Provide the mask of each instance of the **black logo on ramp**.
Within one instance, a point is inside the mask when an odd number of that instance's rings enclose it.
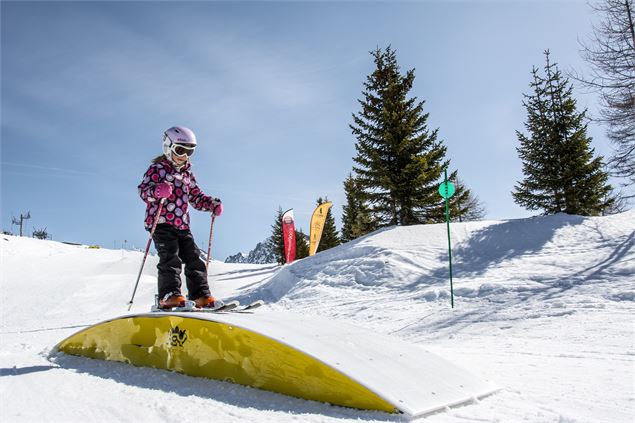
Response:
[[[177,346],[182,347],[186,341],[187,341],[188,337],[186,329],[180,330],[178,326],[170,329],[170,337],[169,344],[175,347]]]

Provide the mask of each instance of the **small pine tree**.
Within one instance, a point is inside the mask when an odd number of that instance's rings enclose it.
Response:
[[[342,233],[341,242],[347,242],[378,229],[378,225],[372,218],[370,212],[363,198],[363,192],[358,181],[350,173],[348,177],[344,182],[344,187],[347,203],[343,206],[342,227]]]
[[[296,230],[295,234],[296,236],[296,260],[298,260],[309,256],[309,237],[303,232],[300,227],[300,230]]]
[[[282,223],[282,219],[283,211],[280,206],[277,212],[275,220],[271,228],[272,230],[271,235],[267,241],[267,248],[272,251],[278,264],[283,264],[286,262],[284,246],[284,241]]]
[[[342,220],[341,241],[345,243],[355,238],[352,234],[354,221],[358,213],[360,201],[355,197],[355,181],[350,173],[343,183],[344,187],[344,191],[346,199],[346,203],[343,207]]]
[[[456,190],[455,195],[450,200],[450,217],[452,221],[457,221],[461,222],[466,221],[474,221],[483,219],[485,216],[485,208],[479,199],[466,187],[464,182],[459,178],[457,177],[454,182]]]
[[[586,134],[587,126],[585,122],[586,110],[578,113],[572,93],[573,89],[567,78],[563,77],[556,64],[549,61],[549,51],[546,51],[545,77],[541,76],[536,68],[532,69],[533,80],[530,84],[534,94],[526,95],[523,104],[527,111],[527,120],[525,124],[528,136],[517,130],[517,136],[521,146],[516,148],[523,163],[524,180],[517,184],[512,194],[516,203],[530,210],[542,210],[544,214],[564,213],[582,215],[598,215],[609,209],[614,201],[609,195],[612,189],[607,183],[608,175],[603,169],[602,156],[593,157],[595,152],[591,147],[591,138]]]
[[[320,252],[337,246],[341,244],[341,241],[337,231],[334,218],[332,212],[332,208],[330,208],[327,213],[323,230],[321,239],[316,252]],[[323,203],[329,201],[327,196],[323,200],[321,196],[317,201],[318,206]]]

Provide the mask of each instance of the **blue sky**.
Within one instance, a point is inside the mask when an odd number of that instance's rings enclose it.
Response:
[[[585,1],[497,2],[1,2],[2,35],[1,217],[3,230],[11,230],[11,217],[30,210],[27,233],[46,227],[55,240],[97,244],[110,248],[123,244],[143,248],[148,237],[143,227],[144,205],[135,190],[151,159],[160,153],[162,132],[172,125],[189,126],[200,142],[192,164],[202,190],[223,200],[226,212],[215,224],[213,256],[219,258],[250,249],[268,236],[278,207],[295,209],[297,225],[308,232],[310,215],[320,195],[332,199],[338,228],[345,199],[342,182],[351,170],[355,141],[349,128],[352,112],[358,112],[363,82],[374,66],[368,51],[391,44],[403,70],[417,69],[413,95],[426,102],[430,128],[437,128],[447,147],[451,165],[486,206],[488,219],[525,217],[532,214],[515,205],[509,192],[522,176],[515,131],[524,129],[523,93],[528,93],[531,67],[544,65],[543,51],[549,48],[562,70],[585,70],[577,41],[591,35],[592,11]],[[206,249],[210,215],[192,210],[192,230],[200,247]],[[591,125],[594,146],[601,155],[609,152],[603,129]],[[580,107],[595,111],[595,97],[576,90]]]

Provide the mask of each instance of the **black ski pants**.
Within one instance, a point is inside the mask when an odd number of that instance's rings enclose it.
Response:
[[[156,228],[153,237],[154,244],[159,256],[158,273],[158,286],[159,300],[171,292],[181,293],[181,276],[182,264],[185,264],[185,275],[189,299],[193,300],[205,295],[211,295],[207,279],[206,264],[200,256],[200,251],[195,243],[190,230],[180,230],[169,224],[159,224]]]

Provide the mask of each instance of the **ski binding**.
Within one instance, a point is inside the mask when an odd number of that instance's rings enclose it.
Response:
[[[154,304],[151,308],[151,312],[206,312],[208,313],[225,312],[233,310],[240,306],[240,303],[237,301],[231,301],[226,303],[221,300],[216,301],[216,306],[212,308],[200,308],[196,307],[195,302],[187,300],[184,307],[163,308],[159,308],[157,304]]]

